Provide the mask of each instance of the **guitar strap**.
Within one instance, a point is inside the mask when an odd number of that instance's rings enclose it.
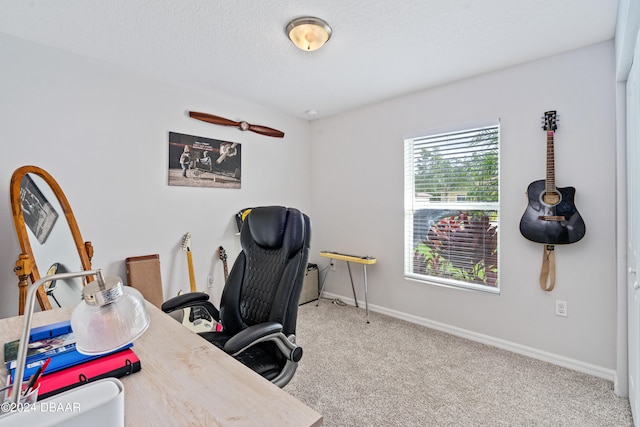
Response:
[[[542,290],[547,291],[552,291],[555,285],[556,274],[555,271],[555,256],[554,245],[543,245],[543,255],[542,266],[540,276],[540,286]]]

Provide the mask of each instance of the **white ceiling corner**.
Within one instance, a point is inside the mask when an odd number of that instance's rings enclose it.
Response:
[[[321,2],[305,0],[260,1],[204,0],[0,0],[0,32],[97,59],[162,78],[220,92],[307,119],[306,110],[316,109],[322,118],[364,105],[505,67],[612,39],[616,26],[617,0],[403,0],[325,0]],[[317,16],[329,22],[335,32],[326,46],[312,53],[299,51],[287,38],[283,29],[291,19],[306,15]]]

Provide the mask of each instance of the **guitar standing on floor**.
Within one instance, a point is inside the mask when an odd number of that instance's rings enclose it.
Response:
[[[524,237],[534,242],[545,244],[543,262],[543,269],[540,279],[540,284],[543,289],[549,291],[553,289],[555,279],[553,250],[555,244],[568,244],[577,242],[584,237],[586,230],[585,224],[574,203],[575,187],[569,187],[557,188],[555,181],[555,170],[554,137],[557,126],[556,111],[547,111],[544,116],[544,124],[543,128],[546,132],[547,145],[546,166],[546,179],[532,182],[527,189],[528,205],[520,222],[520,231]],[[547,277],[551,273],[551,284],[547,286]]]
[[[215,323],[209,312],[203,306],[192,306],[184,309],[182,324],[194,332],[203,332],[212,331]],[[191,233],[187,232],[183,237],[181,245],[182,250],[186,252],[187,256],[190,286],[190,292],[196,292],[197,290],[191,250]]]
[[[218,256],[221,261],[222,261],[223,265],[224,275],[224,279],[225,283],[226,283],[228,276],[227,255],[225,250],[221,245],[218,250]]]
[[[187,256],[189,276],[190,286],[190,292],[196,292],[197,290],[193,265],[192,257],[192,253],[190,248],[191,242],[191,233],[187,232],[183,237],[181,245],[181,249],[186,252]]]
[[[218,251],[218,256],[220,260],[221,260],[223,264],[224,279],[225,285],[228,278],[228,274],[227,255],[225,249],[221,246],[219,246]],[[222,325],[218,322],[215,327],[215,330],[218,332],[222,331],[223,329]]]

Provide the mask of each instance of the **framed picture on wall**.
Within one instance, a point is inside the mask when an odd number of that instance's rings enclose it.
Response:
[[[170,132],[169,137],[168,185],[175,186],[232,188],[241,189],[241,144],[220,140]]]
[[[44,244],[48,237],[58,217],[58,213],[45,197],[29,175],[25,174],[22,179],[21,183],[20,194],[23,215],[25,223],[34,235],[40,244]]]

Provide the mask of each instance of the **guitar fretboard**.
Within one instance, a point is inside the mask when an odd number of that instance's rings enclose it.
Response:
[[[555,180],[555,165],[554,142],[554,131],[547,131],[547,150],[546,173],[546,192],[549,193],[555,192],[556,187]]]

